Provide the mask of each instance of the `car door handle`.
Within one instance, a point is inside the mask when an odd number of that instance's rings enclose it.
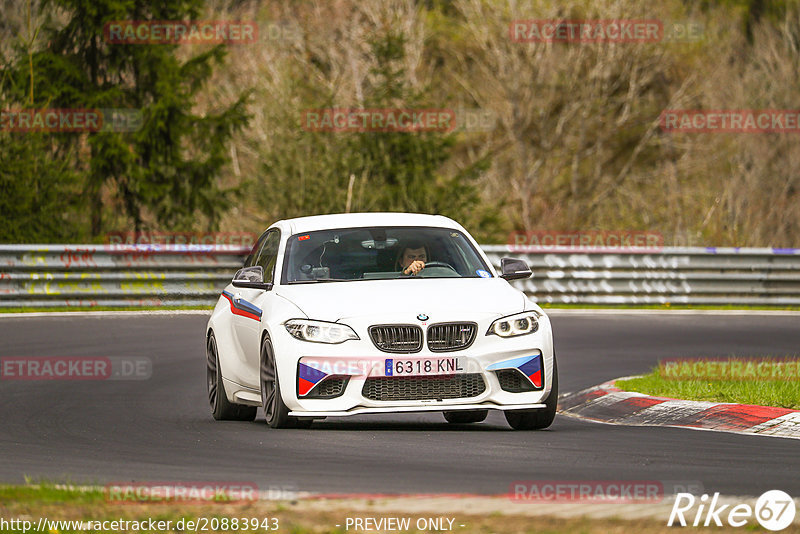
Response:
[[[241,293],[239,293],[237,292],[234,296],[234,301],[236,301],[238,303],[241,299]]]

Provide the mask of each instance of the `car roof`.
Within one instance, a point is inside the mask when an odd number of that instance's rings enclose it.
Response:
[[[450,228],[464,230],[458,223],[447,217],[439,215],[404,213],[347,213],[343,214],[335,214],[311,216],[278,221],[274,226],[280,226],[291,234],[329,229],[380,226],[412,226]]]

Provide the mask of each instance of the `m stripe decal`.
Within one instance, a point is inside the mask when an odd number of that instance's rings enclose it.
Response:
[[[232,294],[224,290],[221,295],[229,301],[231,313],[258,321],[261,319],[262,313],[261,309],[242,299],[235,301]]]

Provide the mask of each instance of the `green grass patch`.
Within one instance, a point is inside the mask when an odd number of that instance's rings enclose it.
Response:
[[[68,484],[60,485],[49,483],[33,484],[22,486],[14,485],[0,485],[0,502],[19,501],[37,505],[54,504],[85,504],[96,503],[104,501],[104,494],[100,488],[79,489]]]
[[[661,376],[657,367],[651,373],[642,377],[617,381],[615,386],[623,390],[655,396],[687,400],[723,402],[778,407],[793,409],[800,409],[800,382],[793,380],[731,380],[667,379]]]

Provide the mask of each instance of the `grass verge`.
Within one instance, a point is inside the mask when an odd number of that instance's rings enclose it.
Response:
[[[792,380],[787,381],[771,380],[757,380],[753,381],[734,380],[667,379],[661,376],[658,367],[649,374],[642,377],[616,381],[616,387],[626,391],[637,392],[649,395],[686,400],[709,401],[800,409],[800,382]]]
[[[411,533],[448,531],[460,534],[520,533],[548,533],[625,534],[636,531],[661,534],[672,533],[674,529],[666,526],[669,507],[650,518],[623,519],[618,518],[561,517],[547,516],[544,508],[526,513],[524,505],[510,505],[505,501],[495,504],[505,510],[480,515],[455,511],[449,507],[459,508],[457,500],[435,513],[420,513],[406,509],[415,507],[415,499],[411,499],[395,511],[387,511],[379,500],[353,504],[347,500],[254,501],[241,504],[121,504],[107,501],[102,490],[85,491],[61,489],[54,486],[0,486],[0,517],[7,522],[12,519],[23,519],[31,522],[34,530],[40,521],[118,521],[139,522],[142,528],[134,528],[129,524],[112,532],[134,532],[185,533],[188,521],[205,521],[205,528],[199,527],[199,532],[282,532],[294,534],[335,534],[376,532],[374,527],[367,529],[348,526],[347,519],[364,518],[409,518],[410,529],[397,531]],[[46,522],[41,532],[48,534],[68,534],[91,531]],[[453,519],[452,523],[443,522],[444,528],[417,529],[418,520],[425,522],[438,519]],[[168,527],[151,530],[146,524],[150,521],[170,522]],[[0,532],[23,533],[22,528],[0,527]],[[782,532],[800,534],[800,527],[794,524]],[[708,532],[707,528],[690,528],[680,532]],[[714,532],[735,532],[736,529],[717,528]],[[238,518],[240,528],[232,528],[231,521]],[[258,521],[259,528],[248,528],[254,519]],[[241,527],[244,520],[249,520],[247,529]],[[177,529],[183,519],[183,529]]]

